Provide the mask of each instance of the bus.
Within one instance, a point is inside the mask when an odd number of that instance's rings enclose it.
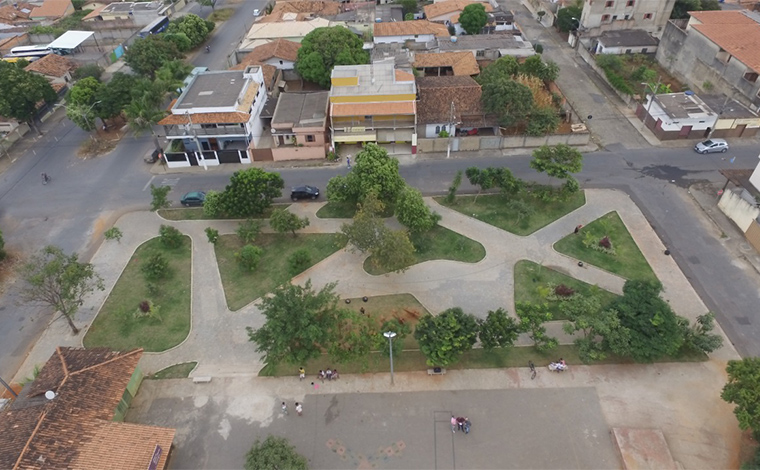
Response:
[[[24,58],[28,59],[33,58],[40,58],[52,53],[52,50],[47,46],[18,46],[12,48],[9,55],[5,57],[12,58]]]
[[[158,34],[166,30],[168,26],[169,22],[169,18],[165,16],[164,17],[158,18],[149,24],[139,32],[139,37],[144,38],[153,34]]]

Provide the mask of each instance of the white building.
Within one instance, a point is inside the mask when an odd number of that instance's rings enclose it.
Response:
[[[604,30],[640,29],[659,36],[667,23],[676,0],[585,0],[580,20],[579,29],[585,37],[591,37],[601,34]]]

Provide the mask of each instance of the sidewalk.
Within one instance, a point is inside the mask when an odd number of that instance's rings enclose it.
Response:
[[[589,265],[579,268],[577,261],[551,250],[553,243],[568,234],[579,224],[585,224],[613,210],[618,213],[665,288],[663,296],[678,314],[692,320],[708,310],[671,257],[663,254],[665,247],[653,231],[639,209],[625,193],[609,190],[586,190],[587,204],[527,237],[517,236],[439,205],[431,199],[425,199],[431,207],[442,215],[441,225],[481,243],[486,249],[486,257],[476,264],[442,260],[427,261],[413,266],[404,272],[375,276],[367,274],[362,267],[365,255],[344,250],[337,252],[292,280],[303,285],[310,278],[316,289],[337,280],[336,292],[344,298],[401,293],[411,293],[431,312],[436,313],[453,306],[461,306],[469,313],[484,319],[488,311],[503,307],[514,315],[514,288],[513,267],[518,260],[527,259],[561,271],[579,279],[617,293],[621,293],[624,279]],[[63,321],[54,322],[33,349],[17,376],[16,381],[30,375],[34,365],[45,362],[57,346],[80,346],[85,333],[136,248],[156,234],[161,224],[173,225],[192,239],[192,327],[188,336],[179,346],[161,353],[146,353],[140,363],[144,371],[149,374],[179,362],[199,361],[193,376],[223,376],[256,375],[264,364],[246,335],[245,327],[260,327],[264,321],[256,301],[234,312],[228,310],[212,244],[206,242],[205,227],[210,226],[224,233],[234,233],[238,222],[227,220],[185,221],[167,221],[150,212],[135,212],[123,216],[116,224],[125,233],[121,243],[107,242],[102,244],[91,261],[104,280],[106,291],[93,294],[78,313],[76,322],[83,327],[83,333],[74,338]],[[343,220],[316,218],[320,203],[295,203],[288,209],[310,219],[310,225],[304,233],[336,233]],[[552,322],[547,325],[548,333],[569,344],[573,338],[562,332],[562,322]],[[727,360],[739,357],[728,340],[723,348],[712,354],[713,359]],[[517,344],[530,345],[530,340],[523,334]]]

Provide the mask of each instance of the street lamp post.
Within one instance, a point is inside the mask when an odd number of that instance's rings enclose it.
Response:
[[[389,331],[382,334],[389,339],[390,362],[390,367],[391,385],[395,384],[394,383],[393,357],[392,344],[392,339],[396,336],[396,332]]]

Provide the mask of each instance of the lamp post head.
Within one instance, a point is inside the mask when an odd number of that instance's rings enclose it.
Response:
[[[395,337],[396,335],[396,333],[391,331],[387,331],[389,332],[384,332],[383,335],[387,338],[391,339]]]

